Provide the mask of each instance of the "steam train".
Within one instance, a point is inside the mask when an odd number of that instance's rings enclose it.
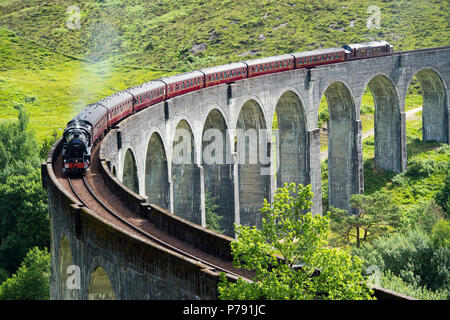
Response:
[[[316,66],[389,55],[394,53],[392,45],[385,41],[374,41],[365,43],[351,44],[338,47],[276,56],[240,62],[193,71],[186,73],[162,78],[131,88],[118,92],[88,106],[84,109],[68,123],[63,135],[63,170],[68,174],[84,174],[90,165],[91,148],[113,125],[129,115],[155,104],[189,92],[212,86],[229,83],[249,78],[296,69],[307,68],[312,68]]]

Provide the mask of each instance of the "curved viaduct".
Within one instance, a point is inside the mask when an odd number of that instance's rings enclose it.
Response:
[[[258,226],[262,223],[259,211],[264,198],[271,199],[276,188],[286,182],[311,184],[314,195],[313,212],[321,213],[322,207],[319,129],[317,125],[320,100],[325,95],[329,110],[328,137],[328,185],[330,205],[348,210],[349,195],[363,192],[362,132],[360,109],[363,93],[369,86],[375,102],[375,164],[384,169],[400,173],[406,169],[407,152],[406,143],[405,101],[409,85],[415,75],[420,82],[423,93],[423,139],[449,143],[450,135],[449,114],[450,46],[397,53],[391,56],[345,62],[263,76],[203,89],[156,104],[127,118],[109,132],[101,143],[99,154],[103,177],[110,188],[101,192],[114,192],[133,210],[173,236],[201,250],[226,260],[231,260],[228,245],[233,239],[207,230],[205,200],[212,197],[219,206],[218,213],[223,216],[224,233],[233,237],[233,223]],[[217,271],[146,243],[120,229],[99,219],[88,209],[82,206],[58,183],[53,170],[60,147],[57,143],[43,169],[43,182],[48,190],[52,228],[52,299],[73,298],[113,297],[123,299],[178,299],[189,298],[210,299],[216,297]],[[81,288],[67,289],[67,282],[71,274],[66,268],[72,265],[81,267]],[[272,130],[274,118],[278,124],[278,131]]]

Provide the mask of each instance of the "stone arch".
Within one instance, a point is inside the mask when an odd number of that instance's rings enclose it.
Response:
[[[186,120],[182,120],[177,125],[173,141],[171,174],[171,178],[173,187],[173,203],[174,213],[179,216],[195,223],[201,224],[201,204],[200,169],[195,162],[196,157],[195,150],[195,144],[193,132],[190,126]]]
[[[399,95],[397,89],[389,78],[383,75],[377,75],[369,80],[367,85],[372,93],[375,107],[374,122],[375,154],[375,164],[380,168],[398,173],[402,171],[402,120]]]
[[[434,141],[450,143],[449,130],[447,90],[440,74],[435,70],[431,68],[424,68],[415,73],[416,78],[419,80],[422,90],[423,99],[422,118],[422,133],[424,141]],[[412,82],[413,75],[408,83]]]
[[[108,276],[104,269],[99,266],[94,269],[91,276],[88,288],[88,300],[115,300],[115,294]]]
[[[224,233],[230,236],[234,234],[234,230],[233,225],[235,221],[234,208],[233,164],[229,148],[230,140],[228,133],[228,128],[225,119],[220,111],[216,109],[212,109],[209,113],[204,123],[202,135],[202,165],[204,174],[205,196],[205,200],[213,200],[218,207],[215,213],[223,217],[221,223],[221,229],[224,229]],[[206,194],[210,195],[211,199],[206,199]],[[206,223],[208,223],[208,217],[206,217]]]
[[[235,150],[237,154],[238,172],[239,198],[239,223],[243,225],[249,225],[261,227],[262,223],[262,217],[260,212],[264,199],[270,199],[270,150],[270,146],[268,146],[268,135],[265,118],[261,107],[256,100],[251,99],[244,103],[239,114],[236,127]]]
[[[327,102],[329,114],[328,126],[328,192],[329,206],[337,207],[346,210],[350,209],[349,204],[349,199],[352,194],[361,192],[362,180],[361,129],[361,122],[356,120],[356,116],[354,99],[350,90],[342,81],[333,81],[326,89],[324,93]]]
[[[137,171],[137,166],[135,157],[131,149],[129,148],[125,153],[123,169],[123,184],[128,188],[138,194],[139,194],[139,183]]]
[[[149,203],[157,205],[168,210],[170,209],[170,197],[169,199],[170,189],[168,171],[168,166],[165,148],[162,138],[157,132],[153,132],[150,137],[147,148],[145,167],[145,190]]]
[[[72,300],[76,299],[77,290],[77,286],[80,286],[78,275],[73,273],[77,271],[72,267],[74,266],[73,259],[68,238],[64,235],[61,240],[58,251],[58,268],[59,282],[58,280],[59,299],[64,300]],[[70,286],[68,286],[68,282],[70,282]],[[71,279],[68,278],[71,277]]]
[[[295,92],[288,90],[283,93],[278,99],[275,110],[278,124],[277,143],[275,150],[274,163],[276,175],[276,181],[277,187],[281,187],[286,183],[293,183],[306,185],[310,183],[307,146],[307,119],[304,105],[299,97]]]

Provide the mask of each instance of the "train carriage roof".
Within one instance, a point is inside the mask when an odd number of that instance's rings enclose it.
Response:
[[[155,89],[165,88],[165,84],[161,81],[157,80],[155,80],[137,86],[126,89],[126,91],[127,91],[133,95],[139,95]]]
[[[85,121],[89,123],[93,126],[101,118],[106,114],[106,109],[104,106],[97,103],[93,103],[95,104],[90,105],[81,111],[73,120],[78,121]]]
[[[290,54],[282,54],[284,55],[279,55],[275,56],[262,58],[244,61],[247,65],[251,66],[260,64],[267,63],[275,62],[284,60],[293,59],[293,56]]]
[[[232,63],[224,65],[218,66],[203,69],[199,70],[206,74],[213,74],[217,72],[222,72],[235,69],[242,68],[246,68],[247,65],[245,63],[241,62],[236,62],[238,63]]]
[[[389,43],[385,41],[370,41],[372,42],[367,42],[351,44],[344,46],[346,48],[355,49],[359,49],[372,47],[376,47],[389,45]]]
[[[332,53],[344,51],[345,50],[341,47],[335,47],[331,48],[319,49],[309,51],[293,53],[292,55],[297,58],[310,56],[327,54]]]
[[[161,81],[162,81],[167,84],[177,83],[178,82],[193,79],[198,77],[202,77],[204,75],[202,72],[198,71],[192,71],[188,72],[181,74],[170,76],[159,79]]]
[[[132,95],[128,92],[124,90],[115,93],[97,102],[97,104],[100,104],[109,109],[110,109],[130,99],[132,99]]]

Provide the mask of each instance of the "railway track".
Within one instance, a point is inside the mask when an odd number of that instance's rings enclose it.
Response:
[[[85,176],[79,177],[81,178],[74,179],[67,177],[68,184],[72,192],[79,201],[86,207],[94,211],[96,206],[92,203],[93,199],[99,205],[115,219],[140,235],[165,248],[191,259],[199,262],[217,271],[222,271],[228,274],[238,277],[242,277],[242,274],[239,274],[229,269],[210,262],[193,254],[191,254],[167,242],[162,240],[146,231],[144,229],[137,226],[126,218],[116,212],[97,196]]]

